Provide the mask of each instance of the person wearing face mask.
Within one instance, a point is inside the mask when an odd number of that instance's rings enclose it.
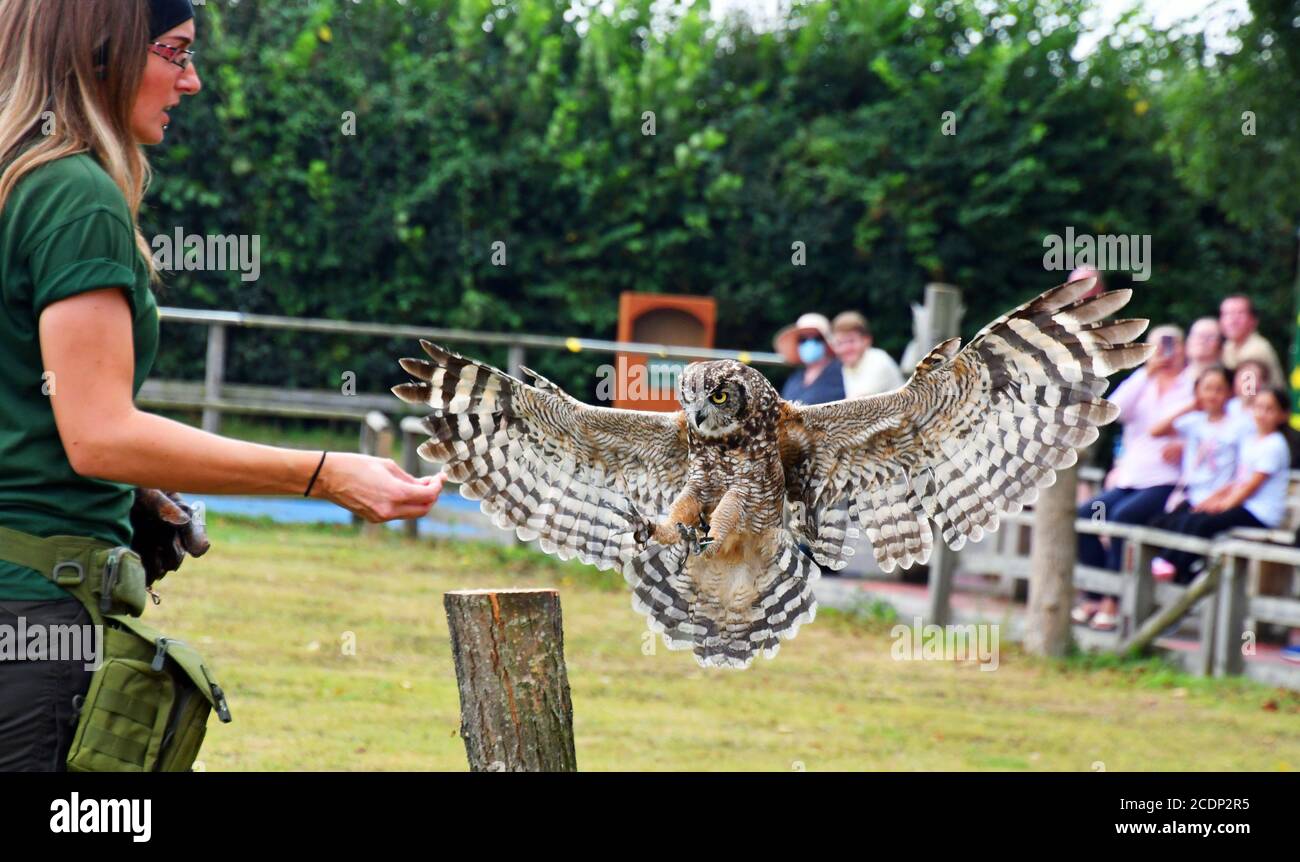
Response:
[[[774,339],[775,350],[792,363],[802,367],[790,375],[782,389],[782,398],[805,404],[818,404],[845,399],[845,393],[842,367],[831,348],[831,329],[829,320],[823,314],[807,313],[800,316],[795,324],[780,331]]]

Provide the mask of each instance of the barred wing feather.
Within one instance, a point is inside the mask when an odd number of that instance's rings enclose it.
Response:
[[[954,550],[997,529],[1001,513],[1017,512],[1037,498],[1038,490],[1055,482],[1055,471],[1075,465],[1078,450],[1096,440],[1099,427],[1115,420],[1119,408],[1102,398],[1112,373],[1138,365],[1151,355],[1154,345],[1131,343],[1148,327],[1145,319],[1103,320],[1127,304],[1132,291],[1119,289],[1083,299],[1095,280],[1090,278],[1059,286],[997,318],[960,351],[958,338],[941,343],[924,358],[905,387],[881,395],[806,407],[783,404],[782,449],[788,500],[795,515],[792,528],[809,546],[818,562],[836,569],[844,566],[851,532],[834,513],[838,507],[863,528],[884,571],[928,561],[934,540],[929,520],[933,520],[943,540]]]
[[[565,559],[576,557],[601,569],[620,568],[642,548],[647,527],[664,516],[686,477],[687,449],[683,415],[611,409],[583,404],[532,371],[539,385],[531,385],[484,363],[478,362],[426,341],[420,341],[429,359],[402,359],[399,363],[414,380],[392,388],[403,401],[428,405],[433,410],[425,424],[431,438],[419,447],[422,458],[443,463],[449,479],[461,483],[461,495],[476,500],[497,526],[514,530],[521,540],[538,540],[541,549]]]

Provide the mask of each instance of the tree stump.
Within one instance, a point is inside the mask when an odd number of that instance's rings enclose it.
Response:
[[[447,592],[444,597],[461,704],[461,730],[471,771],[576,771],[571,700],[563,651],[562,615],[558,592],[551,589],[529,590],[471,590]]]
[[[1034,523],[1030,563],[1030,580],[1024,645],[1028,652],[1038,655],[1060,657],[1066,653],[1071,639],[1070,613],[1073,596],[1073,573],[1077,552],[1077,538],[1074,523],[1076,511],[1077,466],[1057,472],[1055,484],[1041,489],[1034,510]]]

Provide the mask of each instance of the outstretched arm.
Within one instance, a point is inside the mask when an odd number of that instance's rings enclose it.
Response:
[[[94,290],[48,305],[39,318],[39,334],[45,370],[54,374],[51,401],[57,428],[72,468],[83,476],[190,493],[302,494],[320,459],[320,453],[272,447],[225,438],[137,409],[133,401],[134,358],[131,310],[121,289]],[[312,492],[372,521],[415,517],[425,514],[439,496],[443,478],[414,479],[389,460],[348,453],[330,453]]]
[[[1198,402],[1194,398],[1192,401],[1184,405],[1176,411],[1153,424],[1149,430],[1150,434],[1155,437],[1172,436],[1177,434],[1174,422],[1180,417],[1198,409]]]

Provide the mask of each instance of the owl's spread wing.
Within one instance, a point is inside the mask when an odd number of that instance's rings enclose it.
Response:
[[[400,364],[415,380],[392,388],[404,401],[429,405],[434,410],[425,422],[431,438],[418,449],[424,459],[444,463],[448,478],[461,483],[461,495],[478,501],[499,528],[514,529],[521,540],[538,539],[541,549],[565,559],[575,557],[603,569],[620,567],[643,546],[636,533],[663,516],[685,481],[688,456],[684,415],[605,408],[583,404],[531,370],[539,385],[530,385],[499,370],[425,341],[420,341],[430,359],[401,359]]]
[[[1155,346],[1129,343],[1145,330],[1148,320],[1102,320],[1127,304],[1132,291],[1117,290],[1080,300],[1095,280],[1086,279],[1059,286],[991,322],[961,351],[955,338],[940,344],[925,357],[905,387],[876,396],[805,407],[784,403],[780,431],[792,530],[809,545],[817,562],[837,570],[846,564],[851,519],[863,525],[882,570],[928,561],[934,541],[927,517],[936,521],[944,541],[955,550],[997,528],[1000,513],[1017,512],[1037,498],[1038,489],[1055,482],[1055,471],[1075,464],[1078,450],[1096,440],[1099,427],[1115,419],[1119,408],[1100,397],[1107,389],[1107,375],[1143,363]]]

